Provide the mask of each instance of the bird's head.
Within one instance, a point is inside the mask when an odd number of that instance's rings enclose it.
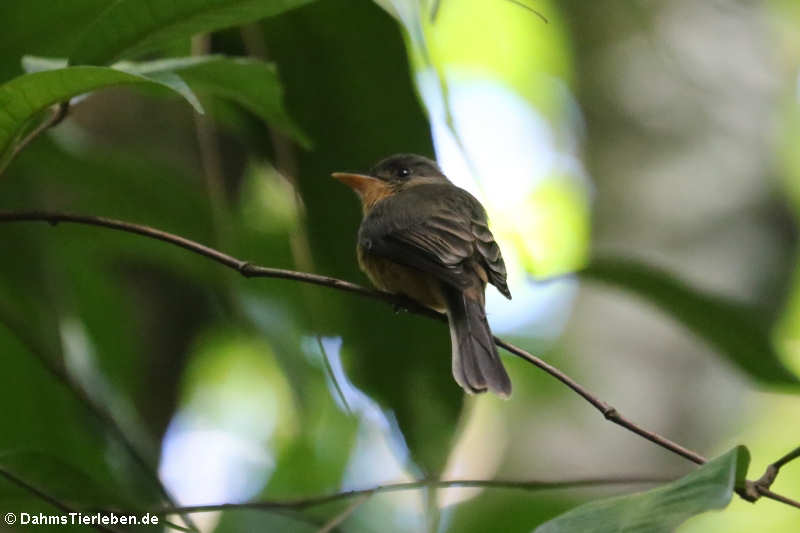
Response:
[[[414,154],[396,154],[380,161],[365,174],[338,172],[331,174],[334,178],[346,184],[358,193],[367,210],[380,200],[403,189],[424,183],[441,182],[449,182],[445,176],[434,161],[425,157]]]

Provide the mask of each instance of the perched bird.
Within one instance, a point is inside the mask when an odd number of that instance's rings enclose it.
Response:
[[[506,282],[506,270],[500,250],[489,229],[485,209],[471,194],[451,183],[434,161],[415,154],[398,154],[380,161],[366,174],[334,173],[333,177],[357,191],[362,203],[364,216],[358,232],[357,254],[360,267],[379,289],[409,297],[448,316],[452,347],[452,369],[455,380],[467,393],[478,393],[490,390],[503,398],[511,395],[511,383],[500,359],[487,321],[484,304],[484,291],[488,281],[510,300],[511,295]]]

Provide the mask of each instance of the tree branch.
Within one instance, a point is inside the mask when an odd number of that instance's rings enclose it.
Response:
[[[763,496],[795,507],[800,508],[800,502],[795,501],[775,493],[770,490],[781,468],[796,458],[800,457],[800,447],[798,447],[771,464],[767,468],[764,474],[757,481],[746,481],[745,485],[740,492],[740,496],[747,501],[754,502]]]
[[[604,415],[606,419],[639,435],[652,442],[697,464],[703,464],[708,461],[705,457],[674,442],[656,433],[643,428],[623,416],[613,407],[598,398],[581,385],[560,370],[526,351],[499,338],[494,337],[495,343],[509,352],[531,363],[556,378],[582,397]]]
[[[386,302],[406,309],[412,313],[445,322],[446,317],[405,297],[366,288],[356,284],[335,278],[314,274],[254,265],[186,238],[146,226],[103,217],[44,211],[0,211],[0,222],[44,221],[54,225],[62,222],[104,227],[145,236],[179,246],[237,271],[245,277],[262,277],[292,280],[331,288]],[[518,347],[495,336],[495,343],[500,347],[540,368],[566,385],[602,413],[606,419],[660,446],[697,464],[703,464],[708,461],[705,457],[635,423],[621,415],[618,411],[554,366]],[[791,505],[796,503],[761,486],[758,494]]]
[[[766,489],[769,489],[777,476],[781,468],[796,458],[800,457],[800,447],[798,447],[771,464],[767,468],[763,476],[754,483]]]
[[[306,498],[282,500],[269,500],[229,504],[217,504],[150,509],[149,512],[160,516],[178,513],[194,513],[214,511],[291,509],[300,510],[355,498],[369,497],[375,494],[419,489],[431,487],[440,488],[491,488],[533,491],[566,489],[585,488],[615,485],[646,484],[654,484],[673,480],[669,478],[649,477],[621,477],[617,478],[595,478],[555,481],[472,480],[447,480],[433,481],[425,479],[408,482],[380,485],[371,488],[352,490]]]
[[[102,217],[39,211],[22,211],[16,212],[0,211],[0,222],[45,221],[55,225],[60,222],[75,223],[105,227],[146,236],[179,246],[213,260],[237,271],[246,277],[262,277],[288,279],[332,288],[383,301],[406,309],[410,312],[445,322],[446,317],[405,297],[373,290],[336,278],[295,271],[257,266],[185,238],[146,226]],[[642,428],[621,415],[616,409],[599,399],[591,392],[561,371],[543,360],[512,344],[495,337],[495,343],[500,347],[538,367],[568,386],[601,412],[606,419],[635,433],[660,446],[699,464],[706,463],[706,458],[671,441],[660,435]]]

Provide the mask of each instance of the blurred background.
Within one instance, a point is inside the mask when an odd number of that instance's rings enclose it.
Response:
[[[23,151],[0,178],[0,208],[61,210],[116,218],[168,230],[256,264],[320,273],[366,284],[355,262],[355,237],[361,214],[355,195],[329,177],[332,171],[362,171],[392,152],[415,152],[436,158],[450,178],[483,201],[508,264],[512,302],[488,290],[489,320],[496,333],[555,364],[633,420],[711,458],[744,443],[752,452],[751,478],[800,442],[799,400],[793,372],[800,372],[800,279],[796,272],[796,218],[800,204],[800,6],[792,0],[708,2],[444,0],[438,2],[319,0],[261,21],[162,43],[136,60],[217,53],[274,62],[281,87],[271,122],[201,79],[190,84],[208,113],[201,116],[176,98],[154,91],[110,88],[74,103],[66,120]],[[99,228],[0,223],[0,402],[0,448],[10,463],[57,494],[75,495],[75,476],[90,500],[152,507],[160,497],[153,470],[178,503],[187,505],[301,497],[424,478],[555,480],[603,476],[678,477],[694,465],[613,425],[572,392],[525,362],[503,355],[515,386],[509,402],[490,396],[465,398],[451,377],[449,337],[442,325],[347,293],[282,280],[246,279],[216,264],[164,243]],[[580,503],[641,487],[532,492],[492,489],[442,489],[435,493],[439,531],[526,531]],[[21,55],[68,56],[81,22],[54,30],[51,18],[22,16],[49,3],[34,0],[0,5],[0,21],[15,29],[0,37],[0,82],[22,74]],[[411,532],[430,526],[432,500],[424,489],[374,495],[352,510],[337,530]],[[314,531],[349,504],[341,502],[300,512],[242,511],[194,515],[201,531]],[[726,512],[701,515],[682,525],[680,532],[797,531],[798,511],[767,500],[752,505],[735,498]],[[0,497],[27,510],[42,507],[17,487],[0,480]],[[772,488],[797,497],[800,468],[787,467]],[[120,424],[117,429],[88,405],[101,405]],[[107,3],[85,2],[86,13],[99,12]],[[47,43],[29,37],[53,32]]]

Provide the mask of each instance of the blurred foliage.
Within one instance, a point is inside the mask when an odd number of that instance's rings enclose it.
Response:
[[[251,263],[316,272],[364,283],[353,253],[360,214],[355,196],[328,176],[333,171],[364,169],[391,152],[442,154],[455,147],[466,174],[486,203],[510,266],[522,266],[517,281],[572,272],[588,260],[591,190],[581,156],[581,125],[572,91],[588,91],[578,74],[588,54],[572,40],[615,32],[613,19],[600,29],[592,6],[537,2],[548,23],[516,2],[500,1],[212,0],[6,0],[0,4],[0,169],[0,209],[59,209],[138,222],[218,247]],[[524,476],[551,465],[537,449],[543,437],[573,428],[586,431],[564,407],[575,397],[519,361],[508,362],[517,390],[512,404],[484,397],[468,402],[451,377],[448,330],[442,325],[337,291],[278,280],[248,279],[176,247],[129,234],[67,224],[0,224],[0,403],[0,468],[74,508],[148,508],[167,503],[155,475],[184,503],[309,497],[380,483],[452,474],[469,462],[485,476]],[[536,493],[484,490],[445,506],[438,519],[441,531],[532,531],[612,531],[634,522],[653,531],[671,529],[691,515],[728,504],[734,479],[746,473],[739,448],[663,487],[602,501],[597,492]],[[639,263],[598,260],[590,263],[585,277],[618,286],[652,303],[706,341],[762,387],[796,383],[796,294],[777,329],[777,351],[770,340],[771,321],[749,304],[734,303]],[[308,510],[235,511],[197,516],[202,531],[317,531],[352,503],[341,502]],[[336,527],[342,531],[419,531],[420,516],[435,522],[426,491],[377,496]],[[488,86],[520,104],[520,119],[543,136],[524,136],[490,121],[508,117],[492,108],[468,109],[465,90]],[[797,97],[788,95],[782,165],[788,199],[796,204]],[[0,511],[53,512],[53,508],[16,484],[0,478]],[[70,100],[69,118],[11,157],[20,141],[49,119],[55,104]],[[538,348],[550,347],[537,330],[520,328],[513,340]],[[584,369],[561,345],[549,355],[570,371]],[[534,172],[493,150],[498,144],[532,164],[549,156]],[[190,55],[191,37],[207,35],[211,53]],[[532,425],[534,420],[557,420],[558,429]],[[204,122],[176,94],[211,117]],[[633,12],[648,15],[647,6],[624,2]],[[491,173],[501,158],[508,173]],[[473,438],[465,428],[482,421]],[[484,138],[469,133],[477,121]]]
[[[664,272],[642,263],[630,260],[601,257],[596,259],[580,274],[586,278],[609,284],[629,291],[643,298],[672,316],[700,337],[705,339],[744,371],[766,383],[798,385],[798,377],[784,366],[772,344],[767,321],[753,309],[742,304],[699,292]]]

